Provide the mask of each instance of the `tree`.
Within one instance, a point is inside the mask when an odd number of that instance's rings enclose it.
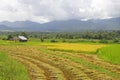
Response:
[[[41,42],[44,42],[44,38],[42,37],[40,38]]]
[[[25,32],[21,32],[20,35],[21,36],[26,36],[24,37],[28,38],[27,34]]]
[[[115,43],[119,43],[119,39],[117,38],[115,38],[113,42]]]
[[[104,39],[100,40],[100,43],[109,43],[108,40]]]
[[[8,35],[7,40],[9,40],[13,39],[13,36],[12,35]]]
[[[42,34],[41,34],[40,38],[41,42],[44,42],[44,38]]]

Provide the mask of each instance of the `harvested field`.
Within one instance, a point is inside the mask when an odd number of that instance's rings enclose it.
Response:
[[[31,80],[120,80],[120,67],[119,65],[115,65],[104,61],[98,58],[97,57],[96,55],[88,54],[70,53],[71,52],[55,51],[47,50],[46,48],[38,46],[25,46],[21,45],[11,46],[7,46],[1,45],[0,48],[1,51],[3,51],[9,55],[16,60],[24,64],[28,69]]]

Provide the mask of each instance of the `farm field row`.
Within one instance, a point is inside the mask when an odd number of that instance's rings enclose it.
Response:
[[[47,50],[49,49],[45,47],[48,46],[54,46],[53,44],[45,45],[42,44],[41,46],[37,45],[36,46],[30,45],[32,46],[26,45],[17,45],[13,46],[7,45],[9,46],[3,45],[0,46],[0,50],[3,51],[9,55],[16,60],[24,64],[27,68],[29,72],[29,77],[30,75],[31,80],[120,80],[120,67],[119,65],[115,65],[107,62],[98,58],[95,54],[88,54],[76,53],[60,51],[55,51]],[[93,52],[96,50],[106,46],[106,45],[101,44],[100,47],[98,44],[96,45],[91,44],[91,46],[87,44],[79,44],[79,46],[74,44],[67,45],[69,44],[67,43],[64,48],[73,45],[81,48],[81,50],[85,50],[82,45],[85,45],[92,48],[93,47],[95,47],[94,50],[91,50],[91,49],[87,52]],[[62,43],[61,45],[63,45]],[[55,45],[56,47],[56,44]]]

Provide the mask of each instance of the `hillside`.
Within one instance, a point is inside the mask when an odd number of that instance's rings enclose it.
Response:
[[[30,21],[24,21],[8,22],[9,21],[0,22],[0,30],[7,30],[22,31],[51,31],[49,32],[54,31],[80,31],[95,30],[119,30],[120,28],[120,18],[111,18],[111,19],[95,20],[82,21],[78,20],[74,20],[60,21],[54,21],[42,24]]]

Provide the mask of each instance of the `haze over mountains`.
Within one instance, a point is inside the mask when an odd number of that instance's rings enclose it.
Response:
[[[96,30],[120,30],[120,18],[110,18],[112,19],[93,20],[84,21],[76,20],[58,21],[54,21],[42,24],[30,21],[22,21],[10,22],[6,21],[0,22],[0,31],[6,31],[4,30],[15,31],[42,31],[44,32],[49,31],[51,32],[56,31],[54,32],[59,31],[67,31],[71,32],[72,30],[72,32],[77,31],[81,31]]]

